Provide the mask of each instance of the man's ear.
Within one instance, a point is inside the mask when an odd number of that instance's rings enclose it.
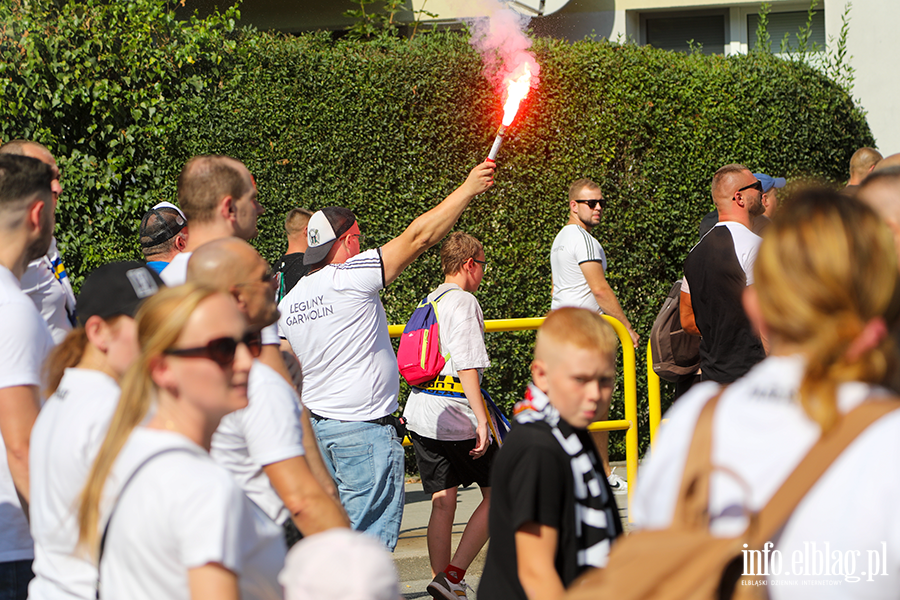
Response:
[[[229,292],[232,296],[236,302],[239,309],[242,313],[246,314],[247,304],[243,296],[243,286],[232,286],[229,288]]]
[[[184,252],[187,244],[185,235],[182,235],[183,232],[176,235],[174,243],[175,248],[180,252]]]
[[[218,212],[224,219],[230,222],[234,221],[236,217],[236,212],[234,198],[229,195],[220,200]]]
[[[38,199],[28,208],[26,215],[26,220],[30,229],[40,231],[42,224],[42,220],[43,210],[51,210],[49,203]]]

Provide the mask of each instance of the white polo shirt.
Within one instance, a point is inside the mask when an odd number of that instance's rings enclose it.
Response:
[[[19,281],[8,268],[0,265],[0,388],[41,385],[41,369],[45,358],[54,345],[53,339],[44,321],[31,299],[22,292]],[[21,507],[9,468],[5,446],[0,445],[0,563],[32,559],[34,555],[28,523]]]
[[[551,263],[553,290],[551,310],[566,306],[582,307],[602,313],[579,265],[586,262],[599,262],[605,274],[607,267],[606,255],[601,245],[587,230],[576,224],[568,224],[558,233],[553,242],[551,250]]]
[[[386,316],[378,292],[385,287],[381,248],[366,251],[341,264],[331,264],[302,278],[279,304],[281,314],[278,324],[282,334],[290,343],[304,370],[303,404],[319,416],[345,421],[366,421],[391,414],[398,409],[399,377],[396,357],[389,339]]]

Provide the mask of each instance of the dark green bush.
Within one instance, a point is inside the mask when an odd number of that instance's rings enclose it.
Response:
[[[72,12],[137,11],[150,2],[107,3],[73,2],[36,16],[17,5],[3,9],[0,124],[1,137],[37,137],[59,156],[65,173],[58,232],[70,271],[78,278],[105,261],[137,255],[137,221],[150,202],[173,198],[178,168],[194,153],[225,153],[243,160],[256,176],[265,212],[256,245],[269,260],[283,252],[283,214],[294,206],[344,205],[356,211],[370,246],[382,245],[462,182],[468,170],[486,156],[499,122],[502,101],[482,76],[481,60],[459,33],[419,35],[413,41],[387,37],[368,42],[334,41],[326,33],[290,37],[246,31],[235,37],[230,16],[175,23],[165,11],[149,12],[143,25],[109,19],[101,26],[70,23]],[[566,191],[572,179],[595,178],[611,201],[596,232],[609,257],[608,278],[638,332],[646,337],[656,312],[696,238],[699,219],[710,209],[709,180],[717,167],[733,161],[776,175],[841,181],[854,149],[874,142],[864,118],[844,91],[809,67],[764,55],[726,57],[676,54],[649,48],[590,41],[568,44],[541,38],[534,47],[542,68],[540,87],[526,100],[499,157],[495,188],[474,201],[457,226],[484,241],[489,267],[478,296],[487,319],[544,315],[550,304],[549,245],[566,218]],[[486,372],[485,387],[507,408],[520,397],[527,382],[533,332],[487,335],[493,366]],[[417,261],[382,295],[390,323],[403,323],[418,300],[441,280],[436,248]],[[42,42],[21,40],[23,14],[41,29]],[[639,373],[639,399],[646,398],[645,378]],[[642,439],[647,435],[645,405],[641,412]],[[613,414],[621,415],[621,384]],[[637,365],[643,372],[643,343]]]

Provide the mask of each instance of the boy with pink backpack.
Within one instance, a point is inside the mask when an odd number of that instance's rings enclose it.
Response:
[[[444,363],[437,378],[421,381],[436,358],[423,357],[420,368],[424,373],[418,379],[402,367],[404,363],[416,364],[416,357],[404,361],[406,348],[400,347],[401,374],[423,387],[413,387],[404,412],[420,471],[424,491],[432,495],[432,511],[427,533],[429,555],[434,579],[426,588],[434,598],[450,600],[466,599],[465,571],[488,539],[488,510],[490,502],[490,469],[498,444],[492,441],[488,414],[480,387],[483,370],[491,364],[484,343],[484,321],[480,306],[472,293],[478,289],[484,273],[485,255],[481,243],[470,235],[455,231],[443,244],[440,254],[445,281],[425,298],[434,307],[439,327],[426,328],[417,335],[424,339],[428,332],[439,331],[439,351]],[[457,490],[460,485],[467,486],[474,482],[480,486],[483,498],[466,527],[456,552],[451,559],[451,532],[455,514]],[[421,345],[425,351],[437,345],[426,341]]]

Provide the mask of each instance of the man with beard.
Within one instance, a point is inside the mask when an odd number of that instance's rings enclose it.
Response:
[[[49,249],[55,223],[55,197],[51,188],[52,174],[50,166],[34,158],[15,155],[0,155],[0,258],[0,393],[0,431],[5,451],[0,453],[0,579],[4,584],[0,589],[1,598],[25,598],[32,574],[33,546],[26,517],[29,497],[29,445],[30,433],[40,408],[41,365],[54,343],[49,330],[33,302],[23,293],[20,283],[30,261],[44,256]]]
[[[32,299],[47,324],[56,344],[60,343],[76,323],[75,304],[75,296],[54,237],[46,254],[30,262],[25,273],[20,279],[22,291]],[[34,141],[17,139],[6,142],[0,148],[0,155],[7,154],[26,156],[36,159],[50,166],[52,175],[51,187],[55,205],[62,191],[60,180],[60,171],[54,158],[46,146]]]
[[[685,331],[701,336],[700,357],[701,379],[730,383],[742,376],[753,366],[765,357],[763,343],[752,327],[743,309],[742,300],[744,289],[753,284],[753,268],[761,238],[750,231],[750,217],[762,214],[762,184],[744,165],[728,164],[719,169],[713,177],[711,191],[719,216],[719,221],[690,252],[685,262],[680,303],[681,324]]]
[[[551,311],[566,306],[582,307],[615,318],[627,328],[635,348],[638,344],[639,336],[633,329],[605,276],[607,265],[606,255],[600,243],[590,233],[593,227],[599,224],[601,216],[607,202],[603,197],[600,187],[590,179],[578,179],[570,185],[568,196],[568,221],[554,239],[551,249],[552,292]],[[596,441],[604,471],[614,492],[623,493],[627,491],[627,483],[614,473],[609,464],[608,451],[608,431],[596,433]],[[603,421],[608,419],[609,401],[599,409],[598,420]]]

